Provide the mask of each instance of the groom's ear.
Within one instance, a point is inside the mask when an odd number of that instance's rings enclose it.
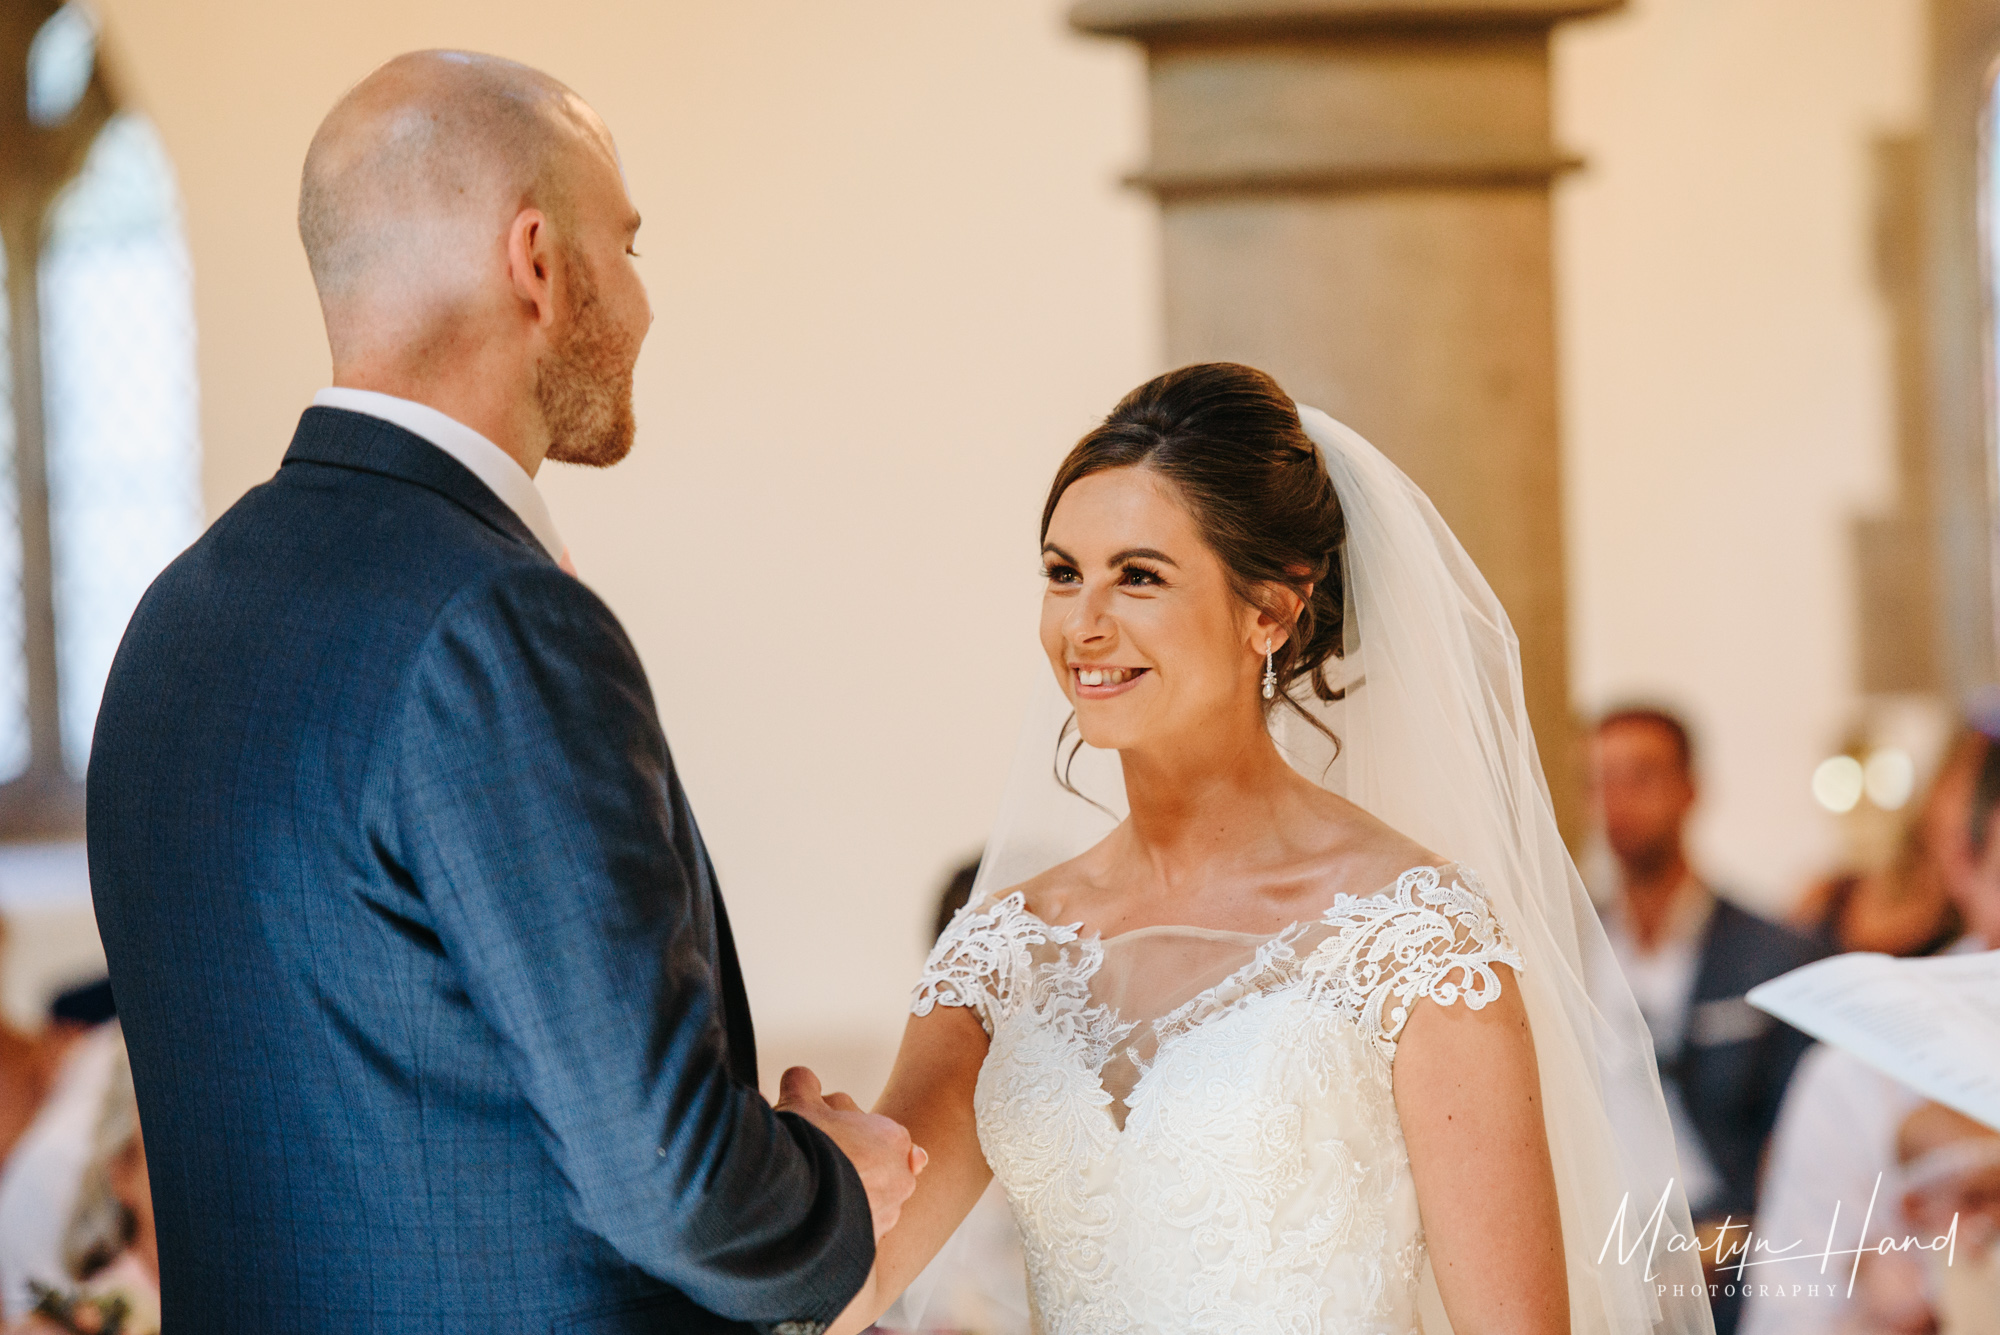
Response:
[[[521,211],[512,222],[507,235],[507,259],[510,282],[523,313],[544,329],[555,320],[554,284],[551,270],[554,258],[553,237],[546,217],[539,209],[529,208]]]

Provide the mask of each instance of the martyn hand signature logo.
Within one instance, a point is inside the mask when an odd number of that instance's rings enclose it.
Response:
[[[1663,1244],[1667,1252],[1695,1253],[1700,1256],[1707,1271],[1733,1274],[1736,1285],[1744,1284],[1747,1270],[1785,1262],[1818,1261],[1820,1274],[1826,1274],[1835,1257],[1851,1258],[1846,1293],[1852,1296],[1862,1256],[1922,1251],[1945,1253],[1949,1265],[1954,1260],[1959,1217],[1955,1213],[1946,1232],[1927,1239],[1917,1236],[1892,1237],[1885,1234],[1871,1244],[1868,1236],[1882,1185],[1882,1174],[1878,1173],[1855,1247],[1835,1248],[1841,1205],[1837,1201],[1823,1248],[1805,1252],[1803,1240],[1780,1245],[1755,1233],[1749,1226],[1725,1219],[1708,1243],[1697,1236],[1665,1231],[1665,1214],[1674,1189],[1672,1179],[1635,1236],[1628,1237],[1630,1192],[1623,1197],[1597,1260],[1600,1266],[1616,1247],[1617,1263],[1624,1266],[1643,1253],[1648,1281],[1659,1278],[1652,1265]]]

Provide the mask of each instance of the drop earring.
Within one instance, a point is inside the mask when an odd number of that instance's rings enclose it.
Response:
[[[1277,676],[1274,665],[1273,648],[1271,642],[1267,640],[1266,659],[1266,669],[1262,682],[1262,697],[1266,700],[1274,699],[1277,689]]]

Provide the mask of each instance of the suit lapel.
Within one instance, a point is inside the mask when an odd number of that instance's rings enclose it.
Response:
[[[412,432],[384,420],[346,410],[314,406],[305,411],[285,458],[285,466],[303,461],[389,476],[426,488],[448,498],[497,531],[524,544],[548,559],[547,553],[524,522],[479,479],[449,454]]]
[[[1696,973],[1690,995],[1690,1007],[1727,997],[1731,994],[1730,964],[1731,926],[1726,920],[1733,911],[1730,905],[1718,896],[1701,936]]]
[[[1683,1049],[1697,1052],[1760,1039],[1778,1023],[1770,1015],[1750,1005],[1743,995],[1756,979],[1746,960],[1742,928],[1743,912],[1719,898],[1701,945],[1700,962],[1684,1026]]]

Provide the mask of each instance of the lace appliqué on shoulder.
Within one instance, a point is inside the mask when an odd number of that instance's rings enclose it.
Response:
[[[1028,995],[1036,947],[1065,945],[1076,940],[1077,928],[1050,926],[1026,910],[1024,896],[1016,891],[983,910],[961,909],[935,944],[913,993],[910,1013],[922,1018],[938,1005],[973,1008],[990,1038],[997,1022],[1010,1014]]]
[[[1523,961],[1494,912],[1490,897],[1470,869],[1424,867],[1404,872],[1390,894],[1362,897],[1338,896],[1322,921],[1336,930],[1307,957],[1301,971],[1318,993],[1347,1009],[1377,1050],[1390,1059],[1415,1001],[1426,999],[1447,1006],[1461,1001],[1476,1011],[1499,997],[1502,984],[1493,966],[1504,963],[1519,972]]]

